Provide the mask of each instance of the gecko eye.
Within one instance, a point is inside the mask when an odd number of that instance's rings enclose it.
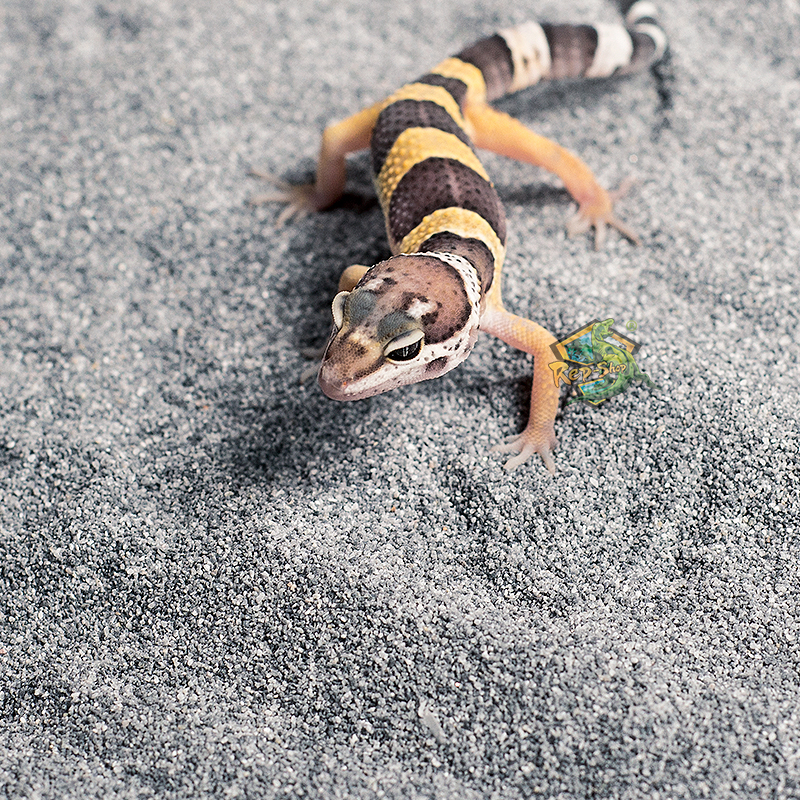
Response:
[[[412,360],[418,356],[422,348],[422,341],[420,340],[413,344],[402,347],[391,351],[386,357],[391,361],[395,361],[399,362]]]
[[[334,325],[337,329],[341,329],[343,323],[344,311],[344,302],[351,292],[341,291],[334,297],[331,307]]]
[[[396,362],[402,362],[411,361],[419,355],[423,346],[424,335],[422,330],[417,329],[405,333],[397,337],[388,344],[385,350],[385,355],[388,360]]]

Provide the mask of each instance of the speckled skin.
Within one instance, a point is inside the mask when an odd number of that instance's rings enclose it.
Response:
[[[607,224],[616,227],[635,242],[637,237],[614,216],[610,197],[579,158],[489,106],[486,102],[541,80],[562,77],[598,77],[640,69],[660,57],[667,44],[651,2],[640,0],[627,12],[626,25],[552,25],[528,23],[480,40],[376,105],[325,131],[315,184],[286,192],[291,210],[322,209],[337,200],[344,186],[346,153],[370,146],[376,187],[384,215],[393,257],[371,268],[350,268],[334,303],[334,327],[319,372],[319,383],[326,395],[339,400],[357,399],[443,374],[466,359],[481,329],[535,356],[530,418],[524,431],[499,449],[518,453],[505,465],[511,469],[538,452],[553,472],[554,422],[559,392],[548,371],[554,337],[541,326],[505,311],[500,294],[500,277],[505,254],[506,222],[501,202],[475,150],[483,148],[549,169],[560,177],[580,207],[567,229],[573,234],[596,228],[596,246],[602,244]]]

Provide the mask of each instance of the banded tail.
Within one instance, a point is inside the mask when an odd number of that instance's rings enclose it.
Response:
[[[555,24],[527,22],[513,28],[505,29],[462,50],[455,58],[478,67],[485,79],[489,101],[531,86],[542,80],[585,77],[594,78],[633,73],[645,69],[659,60],[666,51],[667,39],[656,18],[656,5],[648,0],[640,0],[631,5],[625,16],[625,24]]]

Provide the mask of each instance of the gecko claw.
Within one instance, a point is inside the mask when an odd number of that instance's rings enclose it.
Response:
[[[504,465],[504,469],[510,472],[529,460],[533,455],[538,453],[549,473],[554,476],[556,471],[553,451],[558,443],[554,433],[552,423],[550,423],[548,430],[533,433],[526,430],[519,434],[511,435],[498,444],[491,448],[491,452],[503,453],[514,452],[518,454],[508,459]]]
[[[627,193],[634,182],[632,178],[626,178],[616,190],[609,192],[603,192],[599,199],[589,203],[582,203],[576,213],[567,223],[566,227],[568,236],[572,237],[584,234],[593,227],[595,229],[594,250],[601,250],[606,242],[607,234],[607,227],[613,227],[634,244],[638,246],[642,243],[639,237],[633,229],[613,215],[613,204]]]
[[[276,228],[280,228],[289,220],[293,218],[299,219],[314,211],[318,211],[320,206],[315,191],[315,184],[293,185],[270,173],[263,172],[252,168],[248,175],[267,181],[275,187],[275,191],[251,197],[247,202],[251,207],[271,203],[280,203],[285,204],[285,208],[279,213],[275,224]]]

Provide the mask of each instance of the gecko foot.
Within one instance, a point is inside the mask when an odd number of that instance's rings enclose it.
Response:
[[[555,462],[553,456],[553,451],[558,443],[555,435],[552,421],[537,428],[526,428],[522,433],[509,436],[502,442],[492,448],[492,452],[516,452],[517,454],[508,460],[504,466],[506,470],[511,471],[527,461],[535,454],[539,454],[549,472],[555,475]]]
[[[315,190],[315,184],[292,185],[274,175],[257,170],[250,170],[250,175],[266,181],[275,186],[275,191],[255,196],[248,200],[249,205],[260,205],[273,202],[285,204],[285,208],[280,213],[276,221],[276,227],[280,227],[293,217],[300,218],[312,212],[319,210],[320,206]]]
[[[630,179],[626,179],[617,190],[610,192],[603,190],[601,195],[591,201],[581,203],[576,214],[568,221],[566,227],[568,235],[572,237],[586,233],[591,228],[595,229],[594,249],[601,250],[605,242],[608,226],[615,228],[635,245],[642,243],[639,237],[633,229],[614,216],[613,209],[614,202],[623,196],[634,182]]]

